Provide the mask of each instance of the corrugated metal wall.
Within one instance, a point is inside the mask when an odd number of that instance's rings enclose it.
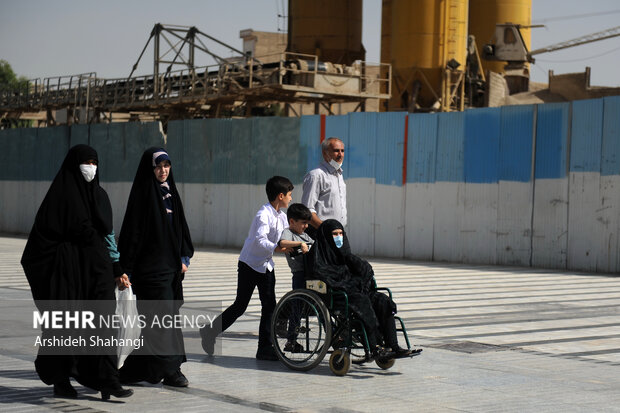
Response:
[[[568,103],[479,109],[458,113],[425,114],[387,113],[358,113],[324,118],[324,132],[320,115],[295,118],[207,119],[170,122],[167,138],[160,131],[159,124],[130,123],[0,131],[0,160],[4,167],[0,169],[0,231],[26,233],[30,228],[35,212],[69,147],[79,142],[92,144],[99,152],[101,180],[111,197],[115,212],[115,225],[118,231],[133,176],[143,150],[154,145],[166,146],[172,156],[174,173],[183,196],[190,227],[197,243],[237,247],[242,244],[255,211],[265,202],[264,183],[271,175],[286,175],[295,183],[294,200],[300,201],[303,175],[320,162],[320,136],[339,136],[346,144],[344,171],[348,187],[349,233],[354,251],[362,255],[388,256],[459,262],[524,265],[608,272],[620,271],[620,97]]]
[[[534,129],[536,110],[535,106],[514,106],[501,108],[501,122],[499,156],[498,208],[497,217],[497,264],[511,264],[526,265],[530,263],[532,237],[533,183]]]

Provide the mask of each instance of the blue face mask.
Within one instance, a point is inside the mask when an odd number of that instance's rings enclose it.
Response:
[[[343,236],[341,235],[337,235],[339,236],[333,236],[334,241],[337,248],[341,248],[343,244]]]

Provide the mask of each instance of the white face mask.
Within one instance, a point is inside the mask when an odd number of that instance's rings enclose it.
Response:
[[[337,162],[333,159],[332,158],[329,162],[329,164],[337,170],[340,169],[342,164]]]
[[[94,178],[96,174],[97,167],[96,165],[84,164],[80,164],[80,170],[84,178],[87,182],[91,182]]]

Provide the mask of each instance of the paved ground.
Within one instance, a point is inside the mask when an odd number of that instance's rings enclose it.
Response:
[[[486,412],[620,412],[620,277],[504,267],[409,262],[398,260],[372,260],[379,284],[390,287],[415,344],[424,348],[423,355],[409,360],[399,360],[392,369],[384,371],[374,365],[356,366],[344,377],[334,377],[325,361],[314,370],[304,373],[290,371],[278,362],[258,361],[254,359],[260,310],[257,296],[246,313],[222,338],[220,356],[208,357],[201,351],[197,331],[185,331],[188,361],[182,368],[191,383],[188,389],[177,390],[159,385],[136,386],[133,398],[100,402],[97,394],[78,386],[79,400],[64,400],[51,398],[51,388],[39,381],[33,368],[34,350],[19,339],[19,325],[11,316],[20,305],[31,304],[30,292],[19,262],[25,239],[0,237],[0,366],[0,411],[36,411],[123,412],[192,411],[351,412],[355,411]],[[186,300],[222,300],[228,306],[235,294],[237,251],[209,249],[197,251],[185,282]],[[289,291],[290,275],[283,257],[276,259],[277,297]]]

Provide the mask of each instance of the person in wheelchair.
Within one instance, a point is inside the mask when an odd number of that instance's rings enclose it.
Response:
[[[347,294],[350,311],[363,323],[371,352],[366,361],[379,358],[398,358],[407,357],[418,353],[422,350],[411,350],[399,347],[394,316],[397,309],[396,304],[386,295],[377,291],[372,266],[365,260],[355,255],[351,251],[347,236],[342,225],[337,220],[329,219],[322,223],[317,232],[317,236],[311,252],[310,268],[311,278],[321,280],[334,289],[342,290]]]

